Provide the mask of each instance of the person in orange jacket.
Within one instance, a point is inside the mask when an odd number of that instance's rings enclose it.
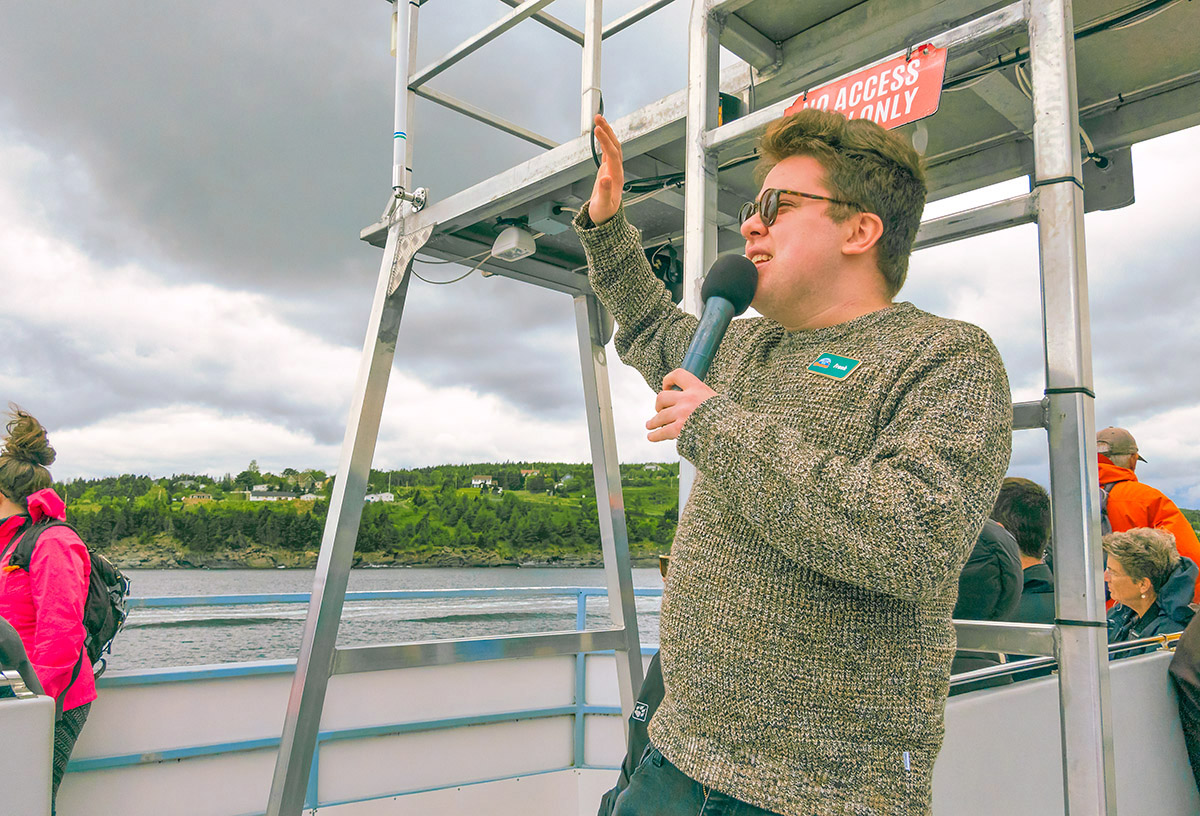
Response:
[[[1147,461],[1139,455],[1136,442],[1128,429],[1109,427],[1097,432],[1097,445],[1099,464],[1099,481],[1102,492],[1107,489],[1107,516],[1113,532],[1122,532],[1137,528],[1153,528],[1167,531],[1174,535],[1178,553],[1200,564],[1200,541],[1191,525],[1171,499],[1157,489],[1138,481],[1135,470],[1138,461]],[[1194,591],[1194,602],[1200,603],[1200,581]]]

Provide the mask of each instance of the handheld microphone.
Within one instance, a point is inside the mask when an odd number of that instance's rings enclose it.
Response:
[[[733,317],[744,313],[753,299],[757,285],[758,273],[753,263],[746,256],[730,254],[718,257],[710,269],[703,282],[701,295],[704,305],[698,328],[680,366],[699,378],[704,379],[714,358],[719,344]]]

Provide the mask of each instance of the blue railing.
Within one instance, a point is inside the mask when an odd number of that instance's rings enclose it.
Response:
[[[319,802],[317,784],[320,749],[323,743],[339,740],[448,729],[474,725],[570,715],[574,717],[573,768],[587,767],[584,763],[584,719],[586,715],[621,715],[620,707],[587,705],[585,653],[576,654],[574,702],[571,706],[503,712],[474,716],[320,731],[308,788],[307,807],[316,807]],[[346,593],[346,603],[362,601],[548,596],[576,598],[576,630],[585,630],[589,598],[607,597],[607,590],[595,587],[507,587],[503,588],[359,591]],[[295,660],[269,660],[240,663],[162,668],[102,676],[98,683],[99,689],[294,672]],[[81,772],[154,763],[168,759],[178,759],[274,748],[280,744],[279,737],[203,745],[145,754],[141,753],[71,761],[67,772]],[[309,602],[309,593],[145,597],[128,599],[130,609],[235,606]],[[660,597],[662,588],[638,588],[633,591],[636,597]],[[642,647],[643,654],[653,654],[657,647]],[[417,792],[404,790],[393,795]],[[326,801],[323,806],[338,804]]]

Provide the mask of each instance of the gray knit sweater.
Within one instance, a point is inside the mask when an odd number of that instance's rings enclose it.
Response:
[[[960,571],[998,492],[1011,453],[1011,402],[1000,356],[984,331],[970,324],[935,317],[904,302],[830,328],[792,332],[765,318],[733,321],[706,381],[718,394],[702,403],[683,426],[677,451],[696,466],[697,477],[677,529],[660,621],[661,663],[667,692],[650,726],[651,740],[667,759],[696,781],[754,805],[789,816],[928,813],[931,806],[931,773],[944,733],[943,715],[955,639],[951,619]],[[638,232],[620,214],[597,228],[584,210],[575,224],[588,255],[592,287],[617,319],[616,350],[657,391],[665,374],[679,365],[698,323],[675,306],[644,260]]]

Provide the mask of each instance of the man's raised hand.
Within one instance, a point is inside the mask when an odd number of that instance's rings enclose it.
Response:
[[[617,211],[621,202],[622,189],[624,181],[621,146],[611,126],[602,115],[596,115],[594,120],[596,140],[602,152],[602,162],[597,174],[588,209],[589,216],[594,224],[599,225],[610,219]]]

